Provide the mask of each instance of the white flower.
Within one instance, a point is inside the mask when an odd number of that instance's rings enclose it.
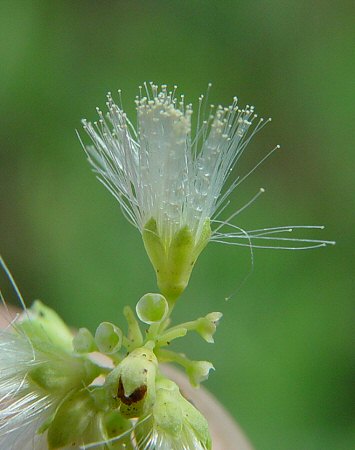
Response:
[[[121,108],[114,103],[110,93],[107,101],[108,112],[106,120],[99,109],[99,122],[93,125],[84,120],[84,127],[95,145],[86,147],[90,162],[98,173],[100,179],[116,198],[129,219],[141,232],[152,216],[156,221],[159,234],[164,242],[169,243],[177,231],[187,225],[198,242],[206,220],[212,218],[236,184],[235,181],[224,195],[220,195],[227,178],[252,136],[262,127],[262,119],[248,138],[247,132],[256,116],[252,107],[248,107],[244,110],[238,109],[236,97],[229,108],[218,107],[215,112],[211,109],[208,119],[199,124],[194,138],[191,137],[191,127],[192,105],[185,105],[183,95],[179,102],[174,92],[169,92],[164,84],[159,91],[157,86],[151,84],[151,92],[146,89],[146,96],[137,97],[138,122],[136,131]]]
[[[253,136],[270,120],[257,119],[255,127],[250,131],[257,117],[252,106],[239,109],[236,96],[229,107],[211,106],[207,115],[203,113],[203,95],[199,101],[196,133],[191,133],[192,104],[185,104],[183,94],[179,99],[175,95],[176,85],[173,91],[168,91],[166,85],[159,87],[151,83],[150,88],[145,84],[145,96],[141,91],[136,100],[137,110],[137,129],[132,125],[122,108],[115,104],[110,93],[107,97],[107,118],[98,108],[99,120],[93,124],[83,119],[84,128],[94,144],[85,147],[90,161],[100,180],[117,199],[128,219],[141,231],[151,218],[155,219],[159,235],[167,246],[178,230],[187,225],[198,242],[206,221],[217,217],[231,192],[275,150],[277,146],[245,176],[234,179],[222,195],[222,191],[230,174]],[[221,233],[221,225],[230,225],[228,220],[220,223],[212,233],[211,240],[226,241],[247,238],[241,229],[233,233]],[[265,238],[266,234],[274,235],[275,231],[285,232],[297,227],[289,226],[251,231],[249,238]],[[325,245],[328,241],[302,240],[316,246]],[[247,206],[249,203],[234,213],[233,217]]]
[[[196,132],[191,134],[192,104],[185,104],[183,95],[178,99],[174,91],[168,91],[166,85],[159,87],[151,83],[150,88],[145,84],[145,96],[141,91],[136,100],[137,110],[137,130],[133,126],[120,106],[114,103],[110,93],[107,97],[107,117],[98,109],[99,121],[93,124],[84,120],[84,128],[92,140],[93,145],[84,146],[89,160],[100,180],[116,198],[129,221],[141,231],[146,249],[156,271],[159,287],[170,303],[178,297],[186,286],[196,259],[209,240],[235,245],[262,248],[268,247],[290,249],[303,249],[320,247],[333,242],[318,240],[283,237],[297,228],[324,228],[317,226],[289,226],[259,229],[247,231],[231,223],[232,219],[257,199],[264,190],[262,189],[246,204],[238,209],[226,220],[218,220],[219,216],[229,204],[228,196],[242,182],[279,146],[276,147],[245,175],[233,179],[226,188],[227,180],[253,136],[268,122],[257,118],[252,105],[239,109],[236,96],[229,107],[211,106],[207,114],[202,95],[199,100]]]

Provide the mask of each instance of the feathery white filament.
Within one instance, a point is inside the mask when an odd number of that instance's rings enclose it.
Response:
[[[151,218],[155,219],[159,235],[167,247],[176,232],[186,225],[193,234],[197,243],[207,219],[218,224],[217,229],[212,231],[212,241],[237,245],[248,245],[238,242],[238,238],[246,238],[245,233],[222,233],[223,226],[233,226],[229,221],[253,202],[260,193],[244,206],[238,209],[228,220],[221,222],[215,220],[228,204],[228,196],[239,185],[276,150],[278,145],[264,157],[245,175],[235,179],[224,189],[229,176],[253,136],[271,120],[258,119],[253,107],[248,105],[240,110],[236,96],[229,107],[212,106],[206,116],[206,100],[202,95],[199,99],[197,128],[192,138],[191,128],[192,104],[186,104],[184,96],[176,98],[176,86],[169,92],[166,85],[160,87],[152,83],[140,89],[140,95],[136,98],[137,114],[137,132],[121,107],[115,104],[110,93],[107,97],[107,117],[98,108],[99,120],[93,124],[83,119],[83,126],[94,144],[87,146],[82,144],[99,179],[118,200],[127,219],[141,231]],[[329,241],[298,240],[306,244],[297,248],[312,248],[334,243]],[[267,237],[246,232],[250,239],[276,240],[277,236]],[[265,245],[258,245],[254,247],[293,248],[297,247]],[[281,238],[280,241],[294,241],[294,239]],[[313,228],[306,226],[297,228]]]
[[[106,119],[99,109],[99,121],[92,124],[84,120],[84,127],[93,142],[94,146],[85,146],[90,161],[102,182],[118,200],[128,219],[141,230],[152,216],[156,221],[159,233],[165,242],[169,242],[174,234],[186,224],[198,240],[206,220],[213,215],[221,203],[220,194],[228,176],[252,135],[259,130],[264,122],[260,121],[250,136],[246,139],[248,130],[256,116],[251,106],[243,110],[238,109],[236,97],[231,107],[225,108],[220,106],[205,120],[200,122],[194,139],[191,138],[191,125],[192,105],[185,105],[183,95],[179,103],[174,91],[169,93],[164,84],[159,92],[157,85],[151,84],[150,89],[146,86],[146,95],[137,97],[138,130],[136,132],[123,111],[114,103],[110,93],[107,100],[108,113]]]
[[[41,362],[35,355],[31,344],[25,335],[16,334],[8,331],[4,331],[0,333],[0,448],[25,448],[23,449],[43,448],[39,446],[33,447],[29,445],[33,440],[39,425],[48,417],[53,407],[53,398],[47,395],[39,389],[34,390],[30,384],[27,375],[29,370]],[[19,446],[19,442],[22,442],[23,447],[12,447],[13,443]],[[41,438],[36,438],[36,441],[41,442]]]

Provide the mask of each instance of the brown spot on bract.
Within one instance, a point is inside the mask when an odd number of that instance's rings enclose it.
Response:
[[[143,385],[137,388],[130,396],[126,397],[124,393],[124,390],[121,378],[120,378],[117,392],[117,396],[124,404],[129,406],[140,401],[145,397],[147,390],[147,386]]]

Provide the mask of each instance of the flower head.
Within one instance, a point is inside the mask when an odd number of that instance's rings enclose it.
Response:
[[[84,146],[89,160],[101,181],[116,198],[126,216],[141,232],[147,252],[156,271],[158,284],[162,292],[170,301],[176,299],[186,287],[196,259],[209,240],[251,247],[254,240],[269,243],[278,238],[276,232],[285,233],[298,227],[283,227],[245,231],[229,222],[234,217],[259,196],[263,189],[246,205],[240,208],[227,220],[218,222],[217,217],[226,205],[228,196],[268,155],[244,177],[235,179],[223,190],[228,178],[252,137],[268,122],[257,118],[253,107],[239,108],[236,96],[229,107],[211,106],[208,114],[204,113],[203,95],[199,101],[196,133],[191,133],[192,104],[186,104],[183,95],[179,98],[175,95],[176,88],[169,92],[166,85],[159,87],[152,83],[136,98],[137,112],[137,130],[133,126],[120,106],[113,101],[111,94],[107,96],[107,117],[98,108],[99,120],[93,124],[84,120],[84,128],[92,140],[93,145]],[[290,239],[281,237],[281,241],[293,241],[306,242],[305,248],[324,246],[326,241]],[[232,228],[227,233],[222,230],[228,226]],[[265,247],[257,243],[254,247]]]
[[[186,225],[191,231],[196,242],[200,239],[206,221],[212,217],[224,199],[219,196],[230,172],[247,143],[246,137],[248,130],[256,116],[252,107],[248,107],[244,110],[239,109],[236,98],[228,108],[218,107],[198,129],[193,139],[191,135],[192,104],[185,105],[183,95],[179,102],[174,92],[169,92],[164,84],[159,91],[158,86],[151,84],[151,90],[137,98],[137,132],[123,111],[112,99],[108,93],[108,112],[106,120],[99,109],[99,122],[94,124],[84,121],[84,127],[95,145],[86,147],[90,161],[102,181],[115,196],[130,219],[142,233],[148,221],[153,218],[156,223],[157,231],[165,246],[169,246],[176,233]]]
[[[179,99],[163,85],[160,90],[157,85],[151,84],[151,89],[146,88],[146,95],[141,94],[137,99],[137,131],[133,126],[122,109],[116,105],[108,93],[108,110],[107,119],[99,109],[99,122],[93,124],[84,120],[84,128],[91,138],[94,145],[86,147],[89,160],[103,183],[118,200],[127,218],[141,231],[148,254],[157,272],[158,284],[163,294],[174,300],[185,288],[197,257],[211,237],[210,221],[233,189],[235,182],[222,197],[221,192],[227,178],[251,137],[262,125],[262,119],[247,139],[247,132],[256,116],[252,107],[239,110],[236,97],[228,108],[219,107],[214,110],[212,106],[208,119],[200,123],[193,138],[191,132],[192,104],[185,105],[183,96]],[[200,97],[200,110],[203,103]]]

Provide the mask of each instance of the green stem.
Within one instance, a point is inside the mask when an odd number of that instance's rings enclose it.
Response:
[[[166,319],[168,319],[169,318],[175,306],[176,302],[179,297],[179,296],[173,299],[173,298],[165,296],[165,297],[167,301],[169,306],[169,310]]]
[[[155,340],[157,336],[159,333],[161,327],[161,323],[159,322],[160,323],[155,323],[151,324],[147,332],[146,337],[146,341],[153,340]]]
[[[174,327],[174,329],[167,330],[167,331],[156,339],[156,345],[159,347],[169,345],[171,341],[178,338],[183,337],[187,334],[187,329],[182,327]]]
[[[159,360],[163,362],[174,362],[180,365],[186,369],[190,367],[191,362],[184,354],[178,353],[164,349],[160,349],[158,350],[157,350],[156,354]]]
[[[196,329],[197,324],[197,320],[193,320],[195,321],[191,321],[180,324],[172,327],[167,330],[169,333],[178,329],[183,328],[189,331],[195,331]]]

